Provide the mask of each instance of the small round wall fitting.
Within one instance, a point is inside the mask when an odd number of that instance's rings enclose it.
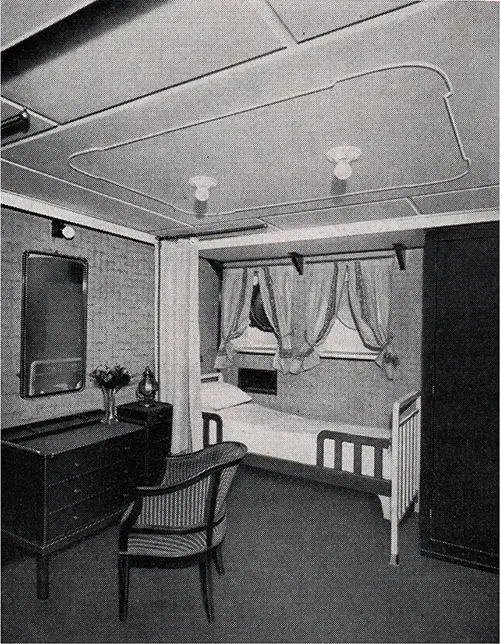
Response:
[[[75,236],[75,229],[71,226],[64,222],[60,220],[52,220],[52,237],[57,238],[64,238],[71,241]]]

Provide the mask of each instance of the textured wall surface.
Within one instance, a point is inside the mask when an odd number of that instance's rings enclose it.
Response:
[[[422,265],[423,251],[418,249],[407,251],[406,271],[400,271],[396,264],[393,274],[393,321],[394,345],[401,361],[393,381],[389,381],[378,367],[370,361],[322,358],[318,367],[297,375],[285,375],[278,372],[278,396],[252,394],[255,401],[274,408],[315,418],[336,420],[369,425],[388,426],[392,404],[395,399],[421,387],[422,277]],[[237,366],[272,369],[272,357],[268,356],[242,353],[237,355],[234,366],[227,370],[224,378],[237,384]],[[301,285],[298,277],[297,288],[297,306],[293,313],[296,327],[300,326]]]
[[[75,226],[76,234],[72,241],[51,238],[51,223],[49,219],[9,209],[2,208],[1,242],[2,258],[2,403],[1,414],[3,427],[99,408],[102,406],[101,393],[88,379],[85,388],[78,392],[22,400],[19,394],[20,344],[21,334],[22,256],[25,249],[52,252],[86,258],[89,265],[86,374],[102,362],[123,364],[133,373],[141,372],[146,365],[154,366],[154,246]],[[134,384],[119,391],[117,398],[118,404],[135,400]]]

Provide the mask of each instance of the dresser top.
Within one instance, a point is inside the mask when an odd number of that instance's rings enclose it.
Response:
[[[17,440],[15,444],[20,444],[21,446],[35,451],[41,454],[52,455],[62,453],[66,451],[99,443],[118,437],[140,431],[142,428],[136,424],[119,421],[118,423],[111,425],[104,424],[100,422],[96,422],[82,426],[65,430],[55,433]]]

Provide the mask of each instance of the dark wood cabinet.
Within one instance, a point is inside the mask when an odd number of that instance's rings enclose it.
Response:
[[[430,231],[427,235],[424,256],[423,363],[420,530],[422,554],[490,570],[498,570],[498,448],[499,426],[498,335],[499,331],[498,308],[498,224],[483,224]]]
[[[155,413],[146,412],[146,420],[127,422],[121,420],[112,426],[101,423],[102,412],[93,412],[7,429],[2,432],[2,533],[7,539],[37,556],[37,590],[39,598],[47,598],[49,593],[49,558],[51,554],[104,527],[120,517],[132,497],[135,486],[151,482],[161,469],[161,459],[169,452],[170,444],[172,405],[163,404]]]
[[[147,433],[148,449],[146,453],[145,468],[145,479],[147,484],[153,485],[163,473],[165,457],[170,454],[172,429],[172,404],[159,402],[148,407],[134,402],[118,406],[118,414],[120,419],[128,422],[141,424],[145,429]]]

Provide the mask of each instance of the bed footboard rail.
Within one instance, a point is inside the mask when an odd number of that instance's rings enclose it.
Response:
[[[390,447],[390,440],[385,438],[369,437],[356,434],[351,434],[329,430],[322,430],[317,437],[317,445],[316,464],[320,467],[332,467],[325,464],[325,441],[334,441],[333,469],[339,478],[340,483],[340,477],[344,477],[346,486],[363,491],[386,495],[390,493],[390,482],[383,478],[383,456],[384,450]],[[374,467],[373,474],[362,474],[362,449],[366,446],[372,447],[374,451]],[[353,444],[353,471],[345,471],[343,461],[343,443]]]
[[[222,418],[218,414],[210,412],[202,412],[203,428],[203,444],[204,448],[209,446],[210,444],[211,423],[215,423],[216,441],[214,442],[219,443],[223,441],[223,425]]]
[[[391,552],[390,563],[396,566],[399,562],[398,545],[398,524],[409,512],[413,508],[417,507],[419,490],[420,458],[421,392],[412,392],[394,403],[392,413],[391,500]]]

